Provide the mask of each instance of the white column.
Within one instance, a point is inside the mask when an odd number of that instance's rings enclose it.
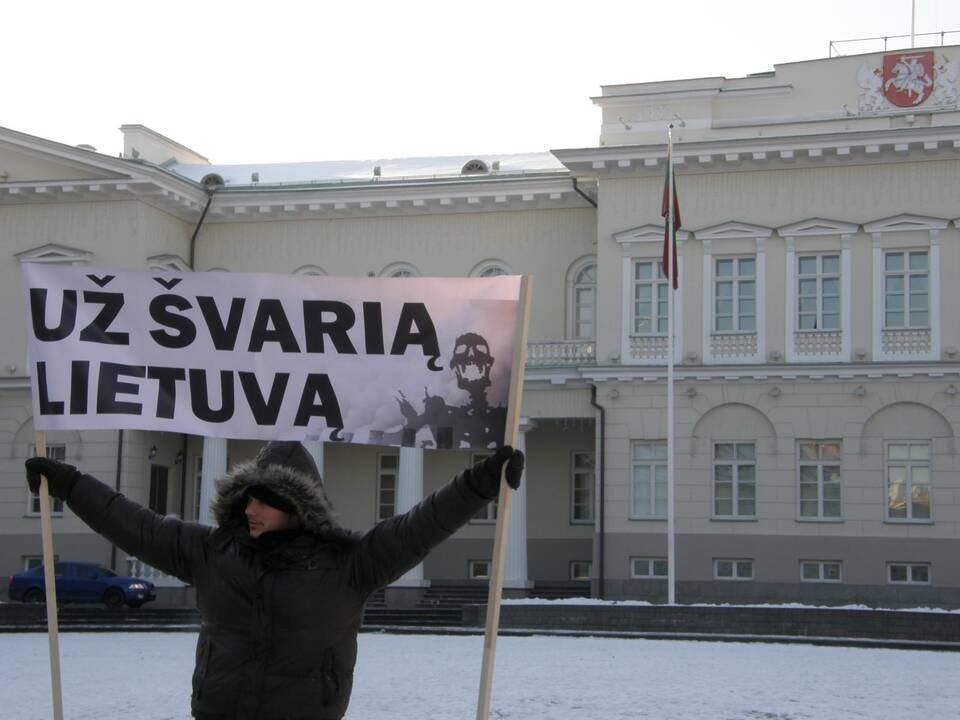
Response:
[[[756,333],[757,351],[754,361],[758,363],[765,363],[767,359],[766,326],[766,271],[764,238],[758,237],[756,241],[756,303],[755,307],[757,328]]]
[[[215,481],[226,475],[227,467],[227,438],[221,438],[205,437],[203,442],[201,480],[200,504],[198,521],[202,524],[213,525],[210,513],[210,506],[215,490]]]
[[[625,364],[632,364],[636,362],[632,354],[631,343],[631,336],[633,332],[633,268],[632,243],[623,243],[621,247],[622,255],[622,285],[621,336],[621,346],[620,363]]]
[[[841,252],[841,362],[850,362],[852,357],[851,350],[853,329],[852,324],[852,301],[853,297],[852,288],[852,234],[841,234],[842,247]]]
[[[703,273],[702,300],[702,355],[704,364],[709,364],[714,361],[712,350],[712,338],[714,318],[713,307],[713,271],[712,242],[708,239],[702,239],[703,250],[702,269]]]
[[[872,250],[873,302],[872,317],[873,321],[872,334],[872,346],[873,354],[871,360],[877,362],[884,359],[882,350],[883,324],[884,319],[883,312],[884,293],[883,282],[884,277],[883,262],[883,253],[880,245],[881,233],[872,233],[873,246]]]
[[[785,311],[784,324],[785,359],[787,363],[797,362],[795,325],[797,296],[796,295],[796,242],[794,237],[786,236],[785,241],[786,254],[785,259],[785,300],[784,307]]]
[[[526,589],[532,586],[528,578],[527,551],[527,474],[524,470],[519,489],[513,493],[508,528],[503,588]],[[533,429],[534,423],[527,418],[521,418],[516,448],[526,453],[526,432]]]
[[[319,440],[305,440],[301,443],[311,456],[316,464],[322,478],[325,480],[324,469],[324,442]]]
[[[423,482],[424,452],[421,448],[401,447],[399,457],[399,467],[396,497],[396,511],[399,515],[411,509],[423,499]],[[423,564],[419,564],[391,584],[392,587],[421,587],[426,585],[423,576]]]
[[[941,359],[941,327],[940,310],[941,304],[940,291],[941,279],[940,275],[941,255],[941,246],[940,231],[933,228],[930,232],[930,246],[928,266],[929,270],[928,299],[928,319],[930,327],[930,351],[927,360],[934,361]]]

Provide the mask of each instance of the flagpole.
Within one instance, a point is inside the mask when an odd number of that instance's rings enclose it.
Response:
[[[668,175],[668,236],[670,244],[667,259],[666,275],[667,279],[667,323],[668,331],[667,354],[667,560],[668,582],[668,604],[674,605],[676,601],[675,502],[674,466],[674,345],[675,341],[673,316],[674,298],[674,265],[675,230],[674,205],[675,201],[674,172],[672,157],[672,123],[667,130],[668,140],[667,153]]]

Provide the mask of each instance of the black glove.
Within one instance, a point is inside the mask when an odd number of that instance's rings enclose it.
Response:
[[[487,497],[494,497],[498,495],[502,465],[507,462],[506,477],[507,484],[515,491],[519,488],[520,482],[524,467],[525,459],[524,453],[509,446],[503,446],[492,455],[475,465],[472,469],[471,474],[475,489],[481,494]]]
[[[39,492],[41,474],[47,478],[49,493],[54,497],[66,501],[69,497],[74,486],[81,474],[74,466],[43,457],[34,457],[25,461],[27,482],[31,491],[35,494]]]

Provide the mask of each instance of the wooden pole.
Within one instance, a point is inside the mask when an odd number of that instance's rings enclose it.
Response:
[[[495,650],[499,619],[509,514],[513,491],[504,481],[507,463],[502,467],[498,504],[498,512],[488,596],[483,657],[476,720],[485,720],[489,718]],[[508,412],[505,430],[504,444],[516,447],[519,425],[529,319],[532,276],[524,274],[521,279],[519,313],[514,347],[513,368],[508,397]]]
[[[53,720],[63,720],[63,713],[58,630],[57,600],[55,581],[55,565],[48,482],[46,477],[41,475],[39,491],[46,607],[53,710]],[[46,455],[45,433],[39,430],[35,435],[35,454],[42,457]]]

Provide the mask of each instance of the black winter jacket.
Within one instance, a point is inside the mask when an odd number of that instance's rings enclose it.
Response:
[[[468,469],[406,513],[381,522],[362,535],[348,532],[336,526],[320,482],[290,467],[275,464],[264,467],[254,462],[238,465],[226,479],[220,481],[212,508],[218,529],[159,515],[136,504],[90,476],[80,477],[67,503],[87,524],[131,555],[194,586],[202,621],[193,680],[192,709],[194,717],[213,720],[336,720],[344,716],[351,693],[359,629],[367,596],[417,565],[431,549],[465,523],[490,500],[475,489],[486,485],[472,480]],[[248,487],[262,484],[294,503],[306,527],[250,538],[243,512]]]

